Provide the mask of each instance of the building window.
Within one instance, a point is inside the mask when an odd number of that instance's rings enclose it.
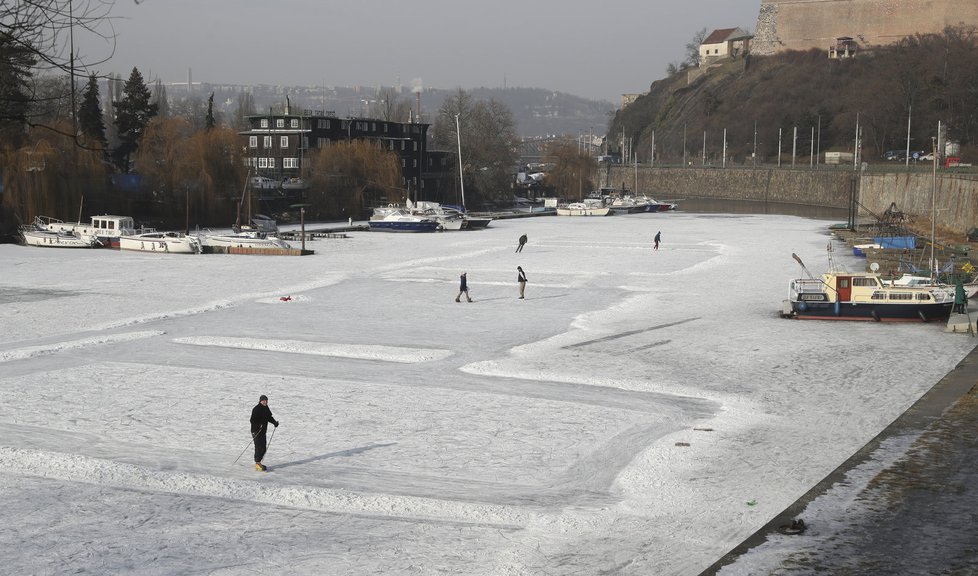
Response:
[[[284,123],[284,119],[280,118],[278,119],[276,119],[276,127],[279,128],[284,128],[285,124]]]
[[[298,119],[291,119],[290,126],[293,128],[297,128],[299,127],[299,123]]]
[[[258,167],[261,168],[267,168],[268,166],[268,159],[264,157],[258,159]]]
[[[418,144],[415,140],[415,142],[413,142],[413,151],[417,151],[418,149]]]
[[[280,148],[281,148],[285,149],[289,147],[289,137],[287,136],[281,136],[280,139]]]
[[[268,161],[268,168],[275,168],[275,158],[273,157],[267,159]]]
[[[258,145],[258,141],[257,136],[250,136],[249,139],[249,147],[252,148],[257,148]]]
[[[270,136],[264,136],[263,139],[263,147],[267,149],[271,148],[272,146],[272,137]]]
[[[269,127],[269,123],[268,119],[261,119],[260,123],[260,127],[263,128],[267,128]]]
[[[297,158],[283,158],[283,168],[289,169],[290,168],[294,169],[299,167]]]

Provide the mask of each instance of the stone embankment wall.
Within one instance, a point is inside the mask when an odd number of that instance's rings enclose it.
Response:
[[[827,50],[840,37],[852,37],[861,49],[890,44],[916,33],[941,33],[946,26],[977,22],[978,18],[978,4],[973,0],[762,0],[755,30],[755,37],[751,44],[753,53],[758,55],[771,54],[785,50],[806,50],[812,48]]]
[[[701,198],[780,203],[848,209],[851,194],[855,193],[860,215],[882,214],[893,203],[904,213],[921,222],[930,222],[932,198],[936,209],[936,224],[950,232],[963,233],[978,225],[978,176],[938,173],[936,181],[931,173],[870,173],[859,178],[855,171],[828,169],[813,170],[765,168],[652,168],[645,166],[615,166],[601,172],[601,186],[613,188],[625,188],[663,200],[680,200],[684,198]]]

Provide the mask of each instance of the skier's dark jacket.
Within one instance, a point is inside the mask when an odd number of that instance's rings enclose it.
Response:
[[[251,428],[251,434],[255,436],[260,434],[263,435],[267,432],[267,423],[270,422],[277,426],[278,422],[273,417],[271,411],[267,406],[260,403],[253,408],[250,420]]]

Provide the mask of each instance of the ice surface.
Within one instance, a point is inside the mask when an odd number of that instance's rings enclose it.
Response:
[[[787,216],[668,213],[594,218],[552,217],[496,221],[484,231],[425,234],[359,233],[307,243],[317,254],[306,257],[145,254],[0,245],[0,458],[6,469],[0,483],[5,520],[0,528],[4,572],[14,574],[469,574],[474,575],[697,574],[781,511],[892,421],[972,349],[972,338],[942,333],[942,325],[787,321],[777,316],[789,279],[799,274],[793,251],[815,271],[823,264],[827,222]],[[253,470],[247,419],[261,393],[282,425],[272,435],[264,474]],[[460,272],[466,270],[473,303],[455,303]],[[526,300],[517,300],[516,265],[527,271]],[[521,254],[513,252],[522,233],[531,239]],[[657,230],[664,238],[659,251],[650,250]]]

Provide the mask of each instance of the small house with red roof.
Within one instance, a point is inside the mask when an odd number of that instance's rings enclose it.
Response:
[[[699,48],[700,64],[719,59],[737,57],[742,56],[749,51],[750,40],[754,37],[741,28],[716,29],[702,41]]]

